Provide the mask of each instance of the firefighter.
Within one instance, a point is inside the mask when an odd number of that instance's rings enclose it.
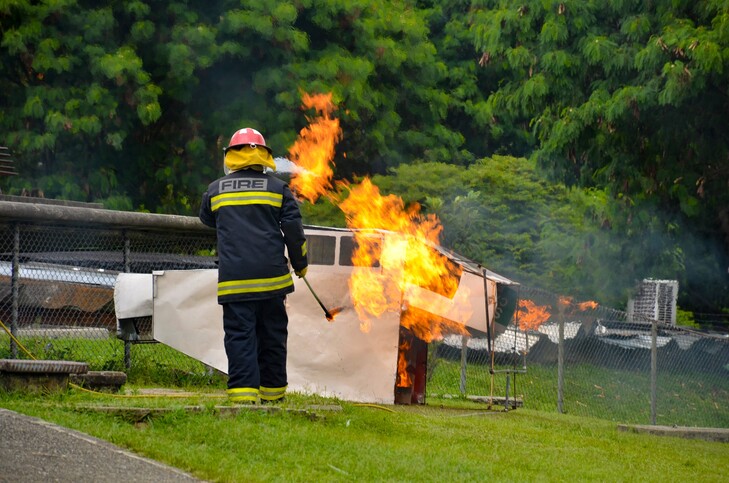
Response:
[[[284,248],[288,250],[291,265],[296,275],[303,278],[307,269],[307,247],[299,207],[287,184],[266,172],[266,168],[275,169],[272,153],[261,133],[251,128],[244,128],[235,132],[224,150],[224,168],[225,176],[211,183],[203,195],[199,217],[203,223],[216,229],[219,261],[217,298],[223,308],[224,344],[229,366],[227,395],[231,401],[239,403],[278,402],[283,400],[287,386],[286,358],[288,317],[285,306],[285,296],[295,290]]]

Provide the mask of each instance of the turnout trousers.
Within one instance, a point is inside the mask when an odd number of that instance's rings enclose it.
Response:
[[[285,306],[285,295],[272,298],[252,301],[232,302],[223,304],[224,332],[224,344],[228,361],[228,393],[230,400],[236,402],[255,403],[259,400],[263,402],[281,400],[284,396],[287,385],[286,361],[287,357],[288,318]]]

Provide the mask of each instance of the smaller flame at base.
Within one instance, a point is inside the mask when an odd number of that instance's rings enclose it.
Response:
[[[406,356],[407,353],[410,348],[410,342],[404,339],[399,345],[398,358],[398,365],[396,387],[408,387],[412,386],[412,381],[408,369],[408,362]]]

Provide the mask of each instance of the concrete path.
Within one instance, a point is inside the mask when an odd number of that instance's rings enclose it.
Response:
[[[0,408],[0,483],[61,482],[195,482],[199,480],[181,471],[135,454],[97,438],[38,419]]]
[[[711,441],[729,443],[729,428],[711,428],[695,427],[673,426],[645,425],[638,425],[618,424],[618,430],[620,431],[651,434],[655,435],[666,436],[679,437],[687,439],[702,439],[707,441]]]

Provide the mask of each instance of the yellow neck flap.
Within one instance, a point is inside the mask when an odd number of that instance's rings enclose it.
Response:
[[[224,162],[229,171],[233,172],[257,165],[270,168],[275,171],[276,167],[272,156],[265,148],[246,146],[240,149],[229,149],[225,155]]]

